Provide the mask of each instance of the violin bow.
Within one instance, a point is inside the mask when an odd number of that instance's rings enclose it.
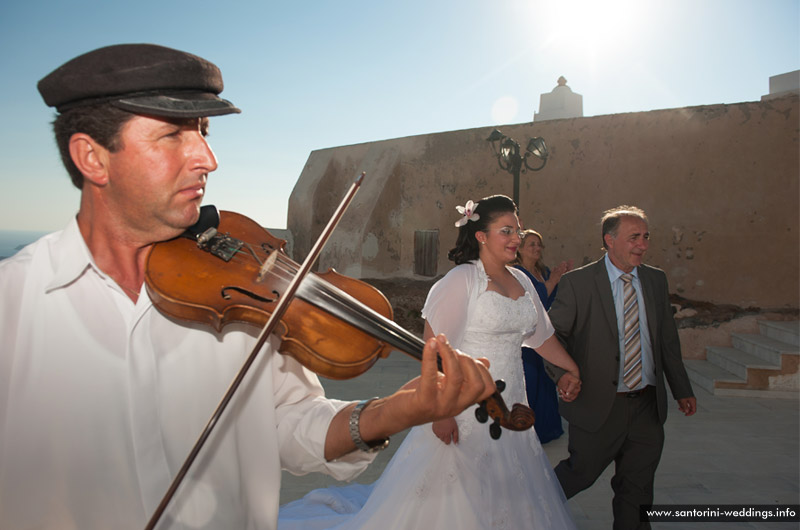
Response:
[[[227,390],[193,447],[149,521],[144,530],[153,530],[163,514],[221,416],[243,380],[269,336],[284,314],[304,278],[309,272],[325,244],[353,199],[364,179],[364,171],[353,183],[309,253],[279,300],[269,318],[259,334],[256,344]]]

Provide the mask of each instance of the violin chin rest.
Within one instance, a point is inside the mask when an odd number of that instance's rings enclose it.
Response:
[[[200,209],[198,220],[195,224],[186,229],[185,233],[183,235],[192,239],[196,239],[210,228],[218,228],[220,223],[220,215],[216,206],[212,205],[203,205]]]

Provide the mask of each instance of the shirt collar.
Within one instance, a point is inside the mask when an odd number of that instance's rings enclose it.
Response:
[[[88,268],[93,268],[99,275],[104,276],[94,262],[90,252],[79,230],[76,217],[73,217],[67,227],[62,231],[61,236],[52,242],[51,253],[51,266],[54,273],[53,277],[46,287],[47,292],[64,287],[80,278]]]
[[[604,259],[608,274],[610,283],[612,283],[625,273],[614,265],[611,261],[607,252]],[[638,280],[638,267],[634,267],[634,269],[629,273]]]

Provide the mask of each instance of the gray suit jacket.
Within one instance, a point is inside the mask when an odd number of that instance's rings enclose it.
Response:
[[[560,341],[579,366],[582,384],[579,396],[573,403],[560,402],[560,413],[570,423],[590,432],[597,431],[609,415],[617,390],[620,353],[617,322],[612,292],[603,258],[593,263],[565,274],[558,285],[558,293],[549,312],[550,317]],[[683,364],[678,334],[669,300],[666,276],[660,269],[641,264],[638,269],[644,300],[654,359],[659,420],[664,423],[667,412],[667,399],[664,381],[665,375],[675,399],[694,396]],[[546,362],[547,372],[556,382],[565,371]]]

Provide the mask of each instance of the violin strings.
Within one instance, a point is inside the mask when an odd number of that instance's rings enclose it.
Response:
[[[363,331],[398,348],[405,353],[420,359],[424,342],[419,338],[335,286],[316,276],[307,276],[307,287],[296,294],[302,297],[301,291],[309,298],[315,298],[307,301],[349,322]],[[266,273],[288,284],[297,272],[297,266],[277,249],[278,255],[274,264]],[[267,258],[270,254],[259,245],[251,245],[246,243],[251,251],[237,250],[233,259],[237,261],[246,261],[254,258],[258,264],[264,263],[257,255],[258,250],[263,250]]]
[[[370,329],[361,329],[368,333],[377,332],[387,342],[401,349],[407,353],[415,352],[421,354],[423,343],[420,339],[398,325],[338,288],[322,279],[315,276],[310,276],[306,279],[311,283],[309,287],[313,287],[312,293],[318,297],[316,301],[324,304],[329,309],[345,311],[350,317],[350,321],[361,322]],[[296,271],[296,267],[280,253],[275,268],[283,274],[278,276],[285,280],[290,279]]]

